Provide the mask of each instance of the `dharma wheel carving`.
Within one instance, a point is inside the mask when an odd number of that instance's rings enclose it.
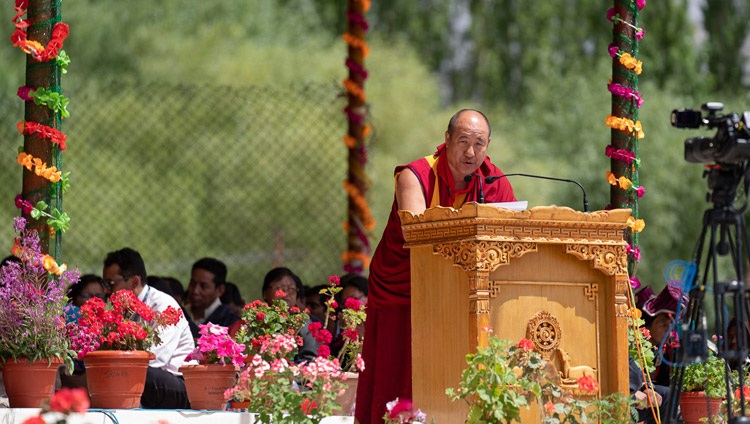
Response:
[[[562,336],[562,331],[558,319],[553,315],[547,311],[542,310],[538,312],[528,321],[526,334],[528,339],[534,343],[535,351],[539,352],[544,359],[549,361],[553,352],[557,350],[560,344]]]

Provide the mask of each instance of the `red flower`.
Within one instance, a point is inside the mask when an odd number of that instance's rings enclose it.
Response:
[[[314,337],[319,343],[330,344],[332,340],[332,335],[329,330],[325,329],[321,329]]]
[[[306,414],[311,414],[314,409],[317,409],[317,405],[315,401],[313,399],[312,402],[309,398],[305,398],[301,403],[301,407],[302,411]]]
[[[286,292],[285,292],[282,290],[277,290],[275,293],[275,298],[280,298],[278,299],[284,298],[287,296]]]
[[[313,337],[316,337],[319,332],[322,328],[322,323],[318,322],[311,322],[308,326],[308,328],[310,332]]]
[[[347,298],[345,301],[344,307],[353,310],[358,311],[362,308],[362,304],[358,299],[354,298]]]
[[[355,329],[348,329],[344,331],[343,335],[346,339],[355,341],[358,339],[359,335],[357,330]]]
[[[24,420],[22,424],[47,424],[41,416],[33,416],[35,417],[26,418],[28,419]]]
[[[534,344],[531,340],[524,338],[522,338],[519,342],[517,346],[519,348],[520,348],[526,352],[532,351],[534,348]]]
[[[750,387],[744,385],[743,390],[745,401],[750,400]],[[740,396],[740,390],[741,389],[737,388],[734,393],[734,398],[739,400]]]
[[[554,404],[550,401],[547,401],[547,403],[545,403],[544,408],[549,414],[554,413],[556,409]]]
[[[339,286],[340,284],[340,278],[336,275],[333,275],[329,276],[329,284],[332,286]]]
[[[265,319],[266,315],[265,313],[261,311],[257,311],[256,314],[256,320],[258,321],[262,321]]]
[[[49,403],[50,410],[67,414],[74,412],[83,413],[87,411],[90,405],[88,396],[85,389],[79,388],[72,389],[70,388],[62,388],[51,396]]]
[[[591,392],[598,391],[599,388],[599,384],[596,379],[592,376],[584,376],[579,378],[577,382],[578,387],[583,390]]]
[[[398,419],[400,414],[406,412],[411,412],[413,407],[412,401],[407,399],[398,399],[398,401],[389,412],[388,418],[392,420]]]
[[[328,358],[331,354],[329,346],[324,344],[321,344],[318,349],[318,356],[324,358]]]

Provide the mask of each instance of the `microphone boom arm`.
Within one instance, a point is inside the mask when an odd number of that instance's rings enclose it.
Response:
[[[542,179],[558,181],[567,182],[571,182],[575,184],[582,190],[583,196],[583,206],[584,212],[589,213],[589,208],[586,191],[582,185],[576,181],[568,179],[564,179],[560,178],[536,175],[531,174],[519,173],[511,173],[500,176],[487,176],[484,181],[489,184],[495,181],[504,177],[515,176],[521,176]]]

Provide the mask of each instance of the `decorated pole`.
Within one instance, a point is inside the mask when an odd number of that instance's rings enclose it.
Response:
[[[615,0],[614,7],[608,10],[607,17],[613,24],[613,40],[608,49],[613,61],[612,79],[607,86],[612,95],[611,112],[604,121],[611,129],[611,143],[606,149],[605,154],[611,158],[611,170],[607,174],[607,180],[611,184],[610,203],[611,208],[631,208],[630,232],[625,236],[628,243],[628,268],[631,279],[631,285],[639,285],[636,276],[637,264],[640,260],[640,250],[638,246],[638,235],[645,225],[643,220],[639,218],[638,200],[646,192],[639,182],[638,172],[640,165],[640,159],[638,153],[638,142],[645,137],[637,114],[643,101],[638,90],[638,78],[642,70],[642,62],[638,60],[638,45],[645,32],[638,25],[639,13],[645,5],[645,0]]]
[[[67,184],[67,175],[62,175],[60,168],[62,164],[61,152],[66,149],[66,136],[59,130],[62,119],[68,116],[67,106],[68,100],[60,94],[60,80],[69,60],[61,49],[69,31],[68,25],[61,22],[61,0],[15,0],[14,31],[10,38],[14,46],[27,53],[25,86],[20,87],[17,94],[25,103],[24,120],[18,123],[18,130],[24,137],[23,149],[18,152],[17,161],[23,168],[22,192],[16,196],[16,205],[27,219],[32,218],[27,228],[36,230],[39,235],[42,251],[58,258],[61,252],[61,233],[68,229],[69,219],[62,211],[62,193]]]
[[[370,132],[370,127],[367,121],[367,107],[364,83],[368,75],[364,63],[369,51],[368,46],[365,41],[365,35],[368,29],[368,23],[364,16],[370,6],[370,0],[348,0],[346,16],[347,30],[343,37],[349,48],[345,64],[348,69],[348,76],[343,82],[347,95],[347,105],[344,110],[348,123],[348,130],[343,139],[348,151],[348,169],[347,178],[343,184],[348,197],[347,221],[344,226],[347,233],[347,251],[342,255],[344,271],[362,274],[369,265],[371,249],[369,241],[369,232],[373,229],[375,224],[365,197],[370,183],[365,172],[365,166],[367,162],[367,152],[365,142]]]

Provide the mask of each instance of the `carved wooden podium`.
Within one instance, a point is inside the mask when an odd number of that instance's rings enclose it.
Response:
[[[622,209],[584,213],[561,207],[538,207],[525,211],[515,211],[470,202],[459,210],[437,207],[416,216],[407,211],[399,211],[407,247],[410,248],[412,285],[412,363],[413,399],[416,406],[440,423],[464,423],[468,409],[463,402],[451,402],[445,393],[447,387],[458,387],[461,371],[466,368],[465,355],[488,343],[485,327],[491,327],[494,335],[517,342],[522,338],[532,339],[537,352],[555,365],[564,384],[574,388],[579,373],[592,373],[600,383],[600,395],[628,391],[627,288],[628,283],[625,232],[630,209]]]

